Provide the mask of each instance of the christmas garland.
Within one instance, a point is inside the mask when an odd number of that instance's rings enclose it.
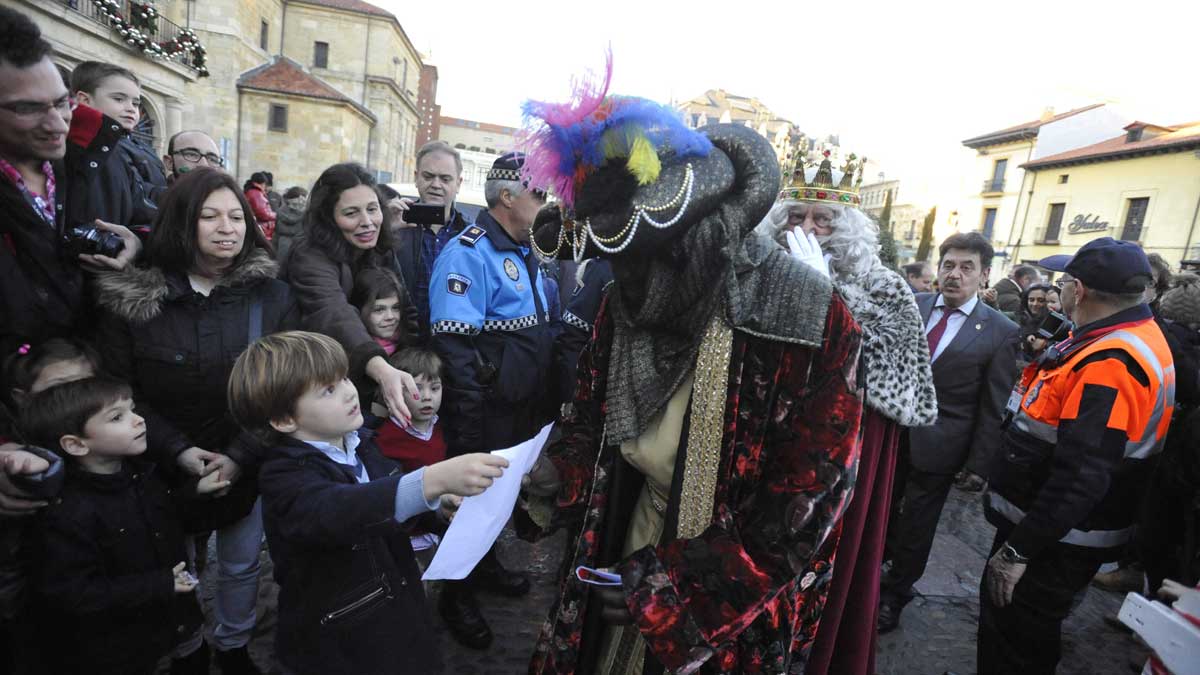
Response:
[[[202,77],[210,76],[206,64],[206,50],[200,43],[197,34],[190,29],[182,29],[177,37],[167,41],[158,42],[152,38],[157,29],[157,20],[160,15],[155,6],[148,0],[141,2],[130,2],[131,15],[128,19],[120,14],[121,4],[118,0],[92,0],[93,4],[108,20],[111,26],[127,44],[142,51],[144,55],[152,58],[171,59],[183,54],[191,54],[191,66]]]

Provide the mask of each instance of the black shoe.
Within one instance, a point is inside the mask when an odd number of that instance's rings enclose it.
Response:
[[[501,565],[493,550],[488,552],[470,575],[470,582],[476,589],[509,597],[519,597],[527,594],[531,588],[531,584],[528,578],[524,573],[508,570]]]
[[[897,628],[900,622],[900,615],[904,605],[891,603],[886,601],[880,603],[877,621],[877,630],[879,634],[885,634]]]
[[[263,675],[262,671],[254,664],[249,655],[247,647],[243,646],[232,650],[224,651],[215,649],[216,661],[224,675]]]
[[[170,675],[208,675],[210,670],[209,666],[210,662],[210,652],[207,644],[202,643],[200,647],[190,654],[182,658],[172,659],[170,669]]]
[[[438,603],[439,612],[456,640],[468,647],[481,650],[488,648],[493,640],[493,634],[485,619],[481,614],[472,589],[468,584],[461,582],[448,582],[443,584]]]

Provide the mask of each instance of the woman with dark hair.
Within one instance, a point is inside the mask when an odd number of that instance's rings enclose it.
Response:
[[[240,429],[227,412],[226,391],[228,376],[238,355],[257,337],[294,327],[299,319],[287,285],[276,279],[277,269],[269,244],[253,222],[251,207],[232,178],[220,170],[198,168],[180,177],[166,193],[147,247],[147,267],[102,275],[98,281],[98,301],[106,313],[101,323],[100,344],[106,368],[133,384],[139,413],[146,418],[150,447],[163,464],[199,477],[215,471],[234,483],[227,495],[201,504],[205,526],[217,530],[218,573],[214,609],[217,624],[213,638],[224,673],[257,673],[245,648],[254,627],[260,550],[263,532],[256,480],[255,440]]]
[[[362,270],[374,268],[392,269],[390,218],[381,201],[374,176],[358,163],[343,163],[331,166],[322,173],[312,188],[304,222],[304,233],[293,244],[279,277],[289,283],[302,311],[305,329],[325,334],[339,341],[348,354],[351,378],[359,389],[362,400],[370,401],[377,385],[392,415],[407,421],[411,417],[405,398],[416,395],[417,388],[410,375],[388,365],[384,348],[374,340],[363,323],[359,309],[349,302],[355,279]],[[405,298],[405,325],[416,325],[416,310],[410,298]]]

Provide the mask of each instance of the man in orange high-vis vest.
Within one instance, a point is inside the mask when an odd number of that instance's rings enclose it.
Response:
[[[1024,372],[1009,401],[1001,451],[992,460],[985,503],[986,518],[998,529],[983,577],[977,654],[979,675],[1020,673],[1024,675],[1053,674],[1060,658],[1060,628],[1076,594],[1084,589],[1103,562],[1117,560],[1130,537],[1153,458],[1162,448],[1174,405],[1175,373],[1169,347],[1141,295],[1153,276],[1145,254],[1136,244],[1104,237],[1085,244],[1074,256],[1053,256],[1040,261],[1043,268],[1068,274],[1062,289],[1062,305],[1077,326],[1069,338],[1051,347]]]

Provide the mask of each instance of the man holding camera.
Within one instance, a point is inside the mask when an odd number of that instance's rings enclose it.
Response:
[[[1175,405],[1175,370],[1169,347],[1142,295],[1153,277],[1146,256],[1136,244],[1103,236],[1084,245],[1074,256],[1052,256],[1039,262],[1043,268],[1068,274],[1062,289],[1062,305],[1076,326],[1069,338],[1051,346],[1024,371],[1008,402],[1001,447],[991,460],[984,513],[997,530],[981,584],[979,635],[977,646],[978,672],[982,674],[1053,674],[1060,657],[1061,623],[1102,563],[1117,560],[1130,538],[1153,459],[1161,451]]]
[[[124,248],[115,258],[91,254],[68,256],[64,238],[70,225],[63,217],[65,186],[55,182],[66,150],[69,125],[75,105],[51,57],[51,48],[29,17],[4,7],[0,16],[0,31],[5,32],[5,50],[0,55],[0,354],[6,357],[23,344],[73,332],[84,310],[82,264],[97,268],[123,268],[136,254],[141,244],[127,228],[101,223],[95,226],[102,233],[119,235]]]
[[[402,226],[394,231],[394,247],[396,264],[417,308],[422,340],[430,337],[430,280],[435,260],[447,243],[461,233],[469,224],[454,206],[455,199],[462,183],[462,162],[458,151],[443,141],[430,141],[418,150],[414,181],[421,201],[415,204],[408,200],[394,199],[396,208],[400,211],[399,221]],[[434,210],[424,206],[442,207]]]
[[[504,449],[530,439],[560,405],[550,378],[556,327],[551,323],[539,260],[529,245],[530,228],[546,194],[526,188],[520,177],[525,155],[511,152],[495,160],[484,187],[488,209],[445,248],[436,260],[430,280],[429,298],[433,346],[445,364],[443,417],[449,455]],[[464,582],[445,582],[438,607],[456,639],[470,647],[484,649],[491,643],[493,635],[473,596],[477,588],[511,596],[527,594],[530,582],[520,573],[505,570],[490,552]]]

